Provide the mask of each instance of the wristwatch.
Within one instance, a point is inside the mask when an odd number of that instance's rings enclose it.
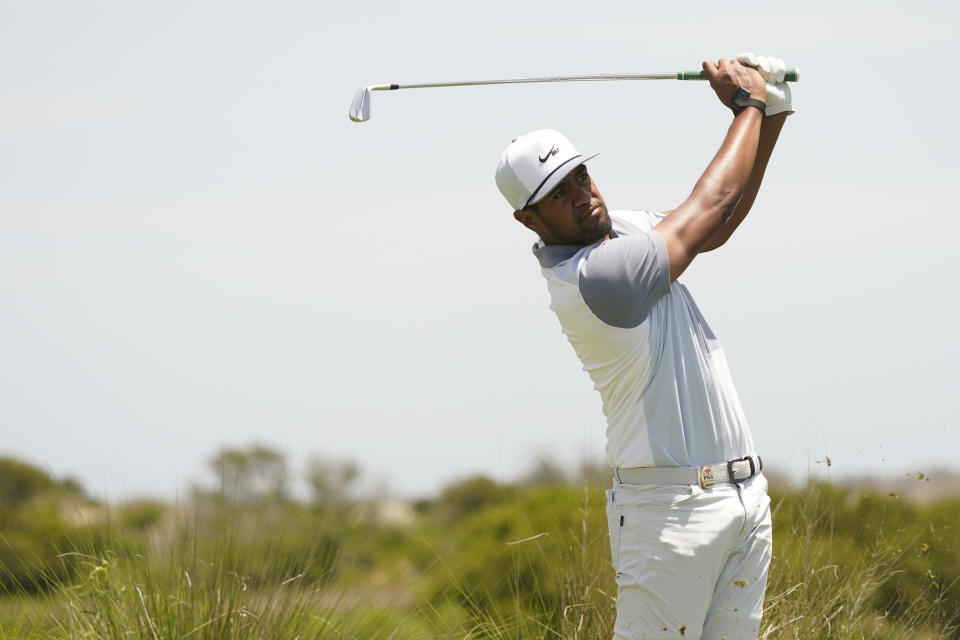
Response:
[[[751,98],[749,92],[741,87],[737,91],[733,96],[731,108],[735,116],[748,107],[754,107],[760,110],[761,114],[765,115],[766,105],[763,101]]]

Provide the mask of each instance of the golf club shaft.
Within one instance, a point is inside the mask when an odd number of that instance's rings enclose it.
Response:
[[[429,83],[372,85],[361,88],[356,94],[349,110],[349,118],[355,122],[364,122],[370,119],[371,92],[376,91],[439,87],[448,87],[534,83],[546,83],[580,81],[637,80],[705,80],[707,76],[701,71],[680,71],[671,73],[641,74],[602,74],[565,76],[485,80]],[[793,82],[799,81],[799,69],[786,69],[784,81]]]
[[[643,74],[597,74],[587,75],[507,79],[451,82],[377,85],[369,87],[372,90],[389,90],[423,88],[510,84],[585,81],[632,80],[705,80],[706,76],[703,71],[680,71],[671,73]],[[799,78],[799,71],[795,69],[786,69],[785,82],[796,82]]]

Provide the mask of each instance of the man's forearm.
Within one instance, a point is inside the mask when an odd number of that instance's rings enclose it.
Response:
[[[750,177],[744,187],[741,198],[729,219],[720,226],[701,248],[700,252],[710,251],[723,245],[744,219],[754,203],[765,173],[766,168],[787,116],[786,112],[764,118],[761,128],[756,157]]]
[[[720,149],[696,184],[690,196],[677,208],[669,212],[655,228],[663,238],[667,248],[670,261],[670,277],[672,282],[681,274],[725,220],[732,216],[751,175],[756,159],[763,114],[751,107],[735,118]]]

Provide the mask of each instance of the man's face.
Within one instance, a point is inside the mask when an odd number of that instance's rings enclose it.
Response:
[[[585,165],[581,164],[563,179],[550,193],[536,204],[514,213],[516,219],[539,235],[545,245],[588,245],[605,238],[611,232],[612,224],[605,204]]]

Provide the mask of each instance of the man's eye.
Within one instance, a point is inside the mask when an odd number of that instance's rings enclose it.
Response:
[[[564,191],[563,189],[559,189],[554,192],[553,199],[556,200],[560,198],[564,195]]]

